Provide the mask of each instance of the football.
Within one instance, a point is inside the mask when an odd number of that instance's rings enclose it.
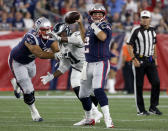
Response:
[[[71,11],[66,13],[64,19],[65,17],[65,22],[68,24],[72,24],[76,22],[76,19],[77,21],[80,17],[80,14],[76,11]]]

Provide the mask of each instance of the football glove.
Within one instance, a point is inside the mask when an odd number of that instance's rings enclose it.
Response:
[[[61,41],[61,37],[57,35],[57,34],[52,31],[53,32],[48,33],[52,38],[52,40],[55,40],[59,42]]]
[[[42,84],[43,82],[43,85],[45,85],[50,81],[53,79],[54,79],[54,75],[48,72],[47,71],[47,75],[46,76],[42,76],[40,77],[41,79]]]
[[[56,52],[54,55],[54,56],[56,60],[60,60],[63,59],[64,55],[64,54],[60,52]]]

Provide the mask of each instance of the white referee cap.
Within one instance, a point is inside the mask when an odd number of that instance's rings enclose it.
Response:
[[[145,10],[143,10],[140,15],[142,17],[149,17],[150,18],[151,17],[151,13],[149,11]]]

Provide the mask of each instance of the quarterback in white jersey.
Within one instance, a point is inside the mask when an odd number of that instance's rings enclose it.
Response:
[[[84,49],[84,45],[79,31],[75,32],[72,35],[69,26],[64,23],[59,23],[57,24],[56,24],[52,33],[51,34],[51,35],[55,41],[56,39],[59,43],[60,51],[64,56],[60,61],[60,63],[58,69],[52,74],[48,73],[48,75],[40,77],[43,84],[45,84],[55,78],[58,77],[70,69],[70,67],[72,67],[71,80],[70,78],[71,84],[71,85],[75,93],[79,100],[79,94],[80,84],[81,72],[83,68],[83,65],[85,61]],[[95,96],[89,96],[94,104],[92,109],[93,111],[93,117],[95,120],[95,122],[99,122],[100,118],[102,118],[102,115],[98,110],[96,106],[98,105],[97,98],[96,100]],[[83,123],[82,121],[73,125],[84,125],[88,123]]]

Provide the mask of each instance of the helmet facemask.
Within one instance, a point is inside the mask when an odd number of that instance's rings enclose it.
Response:
[[[89,15],[91,16],[91,20],[96,23],[98,23],[104,21],[106,18],[106,11],[104,7],[105,6],[103,6],[100,4],[95,4],[89,11]]]
[[[91,13],[90,12],[91,18],[91,20],[96,23],[97,23],[101,22],[105,20],[105,12],[96,11],[98,12],[95,11]]]
[[[52,28],[50,27],[44,27],[46,28],[42,27],[38,30],[40,31],[38,32],[40,37],[41,37],[46,40],[48,40],[50,37],[49,33],[50,34],[52,30]]]
[[[50,21],[46,18],[44,17],[39,18],[35,23],[35,26],[34,27],[36,31],[42,39],[48,40],[50,37],[49,33],[52,31],[52,25]]]

